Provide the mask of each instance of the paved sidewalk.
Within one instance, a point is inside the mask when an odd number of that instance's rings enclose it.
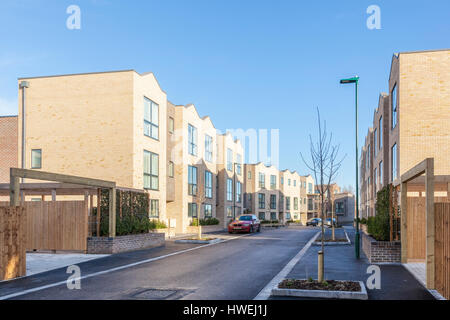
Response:
[[[434,300],[434,297],[423,287],[421,283],[414,278],[401,264],[379,264],[381,271],[381,289],[368,290],[368,295],[370,300]],[[366,282],[370,274],[366,274],[367,268],[370,264],[361,249],[361,257],[358,261],[355,257],[354,237],[355,233],[354,228],[345,228],[352,243],[352,246],[326,246],[324,250],[325,266],[325,279],[334,280],[356,280]],[[317,253],[321,248],[312,246],[289,274],[287,278],[295,278],[306,279],[310,277],[317,279]],[[327,229],[327,235],[331,234],[331,230]],[[272,297],[272,299],[282,299],[278,297]]]

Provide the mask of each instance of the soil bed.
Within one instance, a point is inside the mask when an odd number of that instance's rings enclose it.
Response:
[[[330,239],[324,239],[324,242],[346,242],[349,240],[342,238],[338,239],[334,239],[336,240]],[[319,243],[321,242],[321,239],[318,239],[314,242]]]
[[[283,289],[289,289],[312,290],[339,291],[346,291],[357,292],[361,291],[361,287],[359,282],[353,281],[344,281],[328,280],[321,283],[315,280],[310,281],[310,280],[285,279],[278,285],[278,288]]]

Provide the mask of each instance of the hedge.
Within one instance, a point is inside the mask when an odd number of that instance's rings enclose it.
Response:
[[[374,238],[379,241],[386,241],[390,240],[390,227],[389,204],[389,185],[377,192],[377,197],[375,206],[376,214],[374,217],[369,217],[367,220],[367,232]]]
[[[221,222],[217,219],[212,217],[210,218],[200,219],[200,225],[203,226],[213,225],[217,225]],[[193,226],[198,226],[198,219],[193,219],[193,220],[190,225]]]

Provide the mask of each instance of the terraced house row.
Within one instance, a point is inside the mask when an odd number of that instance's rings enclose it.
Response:
[[[264,220],[305,220],[316,213],[313,203],[314,182],[311,176],[303,177],[294,172],[283,171],[261,164],[249,165],[244,163],[245,156],[242,144],[229,134],[223,134],[218,131],[209,117],[200,117],[194,105],[175,105],[168,100],[153,73],[140,74],[133,70],[20,78],[18,116],[3,119],[9,140],[1,142],[10,146],[12,156],[1,158],[1,183],[9,182],[8,167],[22,167],[22,146],[24,150],[24,168],[115,181],[118,187],[147,191],[150,199],[150,217],[172,223],[178,233],[184,233],[194,218],[217,217],[220,221],[220,226],[225,227],[232,218],[246,212],[253,212]],[[25,126],[25,135],[22,141],[22,119]],[[22,113],[22,101],[25,101],[25,118]]]
[[[444,50],[397,53],[393,55],[388,85],[389,93],[381,93],[378,100],[378,106],[373,115],[373,126],[368,130],[360,158],[360,210],[362,218],[375,215],[375,204],[377,192],[385,186],[398,180],[401,175],[428,157],[434,157],[434,169],[435,175],[450,175],[450,50]]]

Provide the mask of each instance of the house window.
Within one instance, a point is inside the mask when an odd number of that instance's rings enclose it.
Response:
[[[343,214],[344,212],[344,202],[336,202],[336,208],[335,212],[338,214]]]
[[[265,212],[259,212],[259,217],[258,215],[259,220],[265,220]]]
[[[168,169],[169,175],[169,177],[173,178],[174,176],[174,163],[171,161],[169,161]]]
[[[383,161],[380,161],[379,168],[380,180],[380,184],[383,184]]]
[[[310,211],[314,210],[313,205],[313,200],[310,198],[308,198],[308,210]]]
[[[286,197],[286,210],[290,210],[290,197]]]
[[[378,188],[378,181],[377,172],[377,168],[375,168],[374,171],[374,193],[376,197],[376,193]]]
[[[237,182],[236,185],[236,202],[240,203],[242,199],[241,200],[242,196],[242,184],[239,182]]]
[[[211,136],[207,135],[205,135],[205,160],[209,162],[212,162],[213,154],[213,139]]]
[[[258,196],[258,204],[259,209],[265,209],[265,194],[261,193],[259,193]]]
[[[159,105],[155,103],[148,98],[144,97],[144,135],[148,136],[154,139],[159,139]]]
[[[189,124],[188,127],[188,151],[190,155],[198,156],[197,155],[197,128]]]
[[[150,202],[150,218],[159,218],[159,200],[153,199],[151,199]]]
[[[174,119],[171,117],[169,117],[168,126],[169,133],[174,133]]]
[[[380,150],[383,146],[383,123],[382,121],[383,117],[381,116],[379,120],[379,148]]]
[[[158,154],[157,154],[144,150],[144,189],[157,190],[159,189],[159,158]]]
[[[249,181],[250,180],[252,179],[252,175],[251,171],[248,171],[247,177]]]
[[[209,171],[205,171],[205,197],[208,198],[212,198],[212,173]]]
[[[188,166],[188,194],[191,195],[196,196],[197,194],[197,167],[193,166]]]
[[[296,197],[294,197],[294,210],[298,210],[298,198]]]
[[[275,175],[271,175],[270,178],[270,188],[273,190],[277,189],[276,188],[276,177]]]
[[[232,164],[233,158],[233,152],[232,150],[228,148],[227,151],[227,169],[228,171],[232,171],[233,169],[233,162]]]
[[[374,156],[375,159],[377,152],[378,148],[377,147],[377,136],[378,132],[376,128],[374,131]]]
[[[273,221],[277,220],[277,216],[276,212],[271,212],[271,220]]]
[[[391,175],[391,180],[394,181],[397,177],[397,146],[398,145],[394,144],[391,151],[392,157],[391,156],[392,161],[391,166],[392,170]]]
[[[232,191],[233,185],[233,180],[231,179],[227,179],[227,201],[233,201],[233,189]]]
[[[287,220],[291,220],[291,215],[288,211],[286,214],[286,218]]]
[[[392,129],[396,128],[397,120],[397,84],[395,84],[391,94],[391,104],[392,108],[391,111]]]
[[[34,169],[41,169],[42,167],[42,150],[40,149],[32,149],[31,152],[31,168]]]
[[[291,179],[288,179],[288,186],[292,185],[291,184]]]
[[[296,187],[296,180],[293,180],[293,186]]]
[[[265,174],[261,173],[259,173],[259,187],[261,188],[265,188]]]
[[[188,203],[188,217],[197,218],[198,216],[197,210],[198,208],[197,203]]]
[[[276,195],[270,195],[270,209],[276,209]]]
[[[281,185],[284,185],[284,179],[282,176],[280,180]]]
[[[228,218],[232,218],[233,217],[232,208],[231,206],[227,206],[226,209],[227,216]]]
[[[204,204],[204,217],[207,218],[211,218],[212,216],[212,205],[210,204]]]
[[[312,183],[308,183],[308,193],[313,193],[313,190]]]
[[[237,154],[236,157],[236,170],[238,175],[241,175],[241,167],[242,159],[240,154]]]

